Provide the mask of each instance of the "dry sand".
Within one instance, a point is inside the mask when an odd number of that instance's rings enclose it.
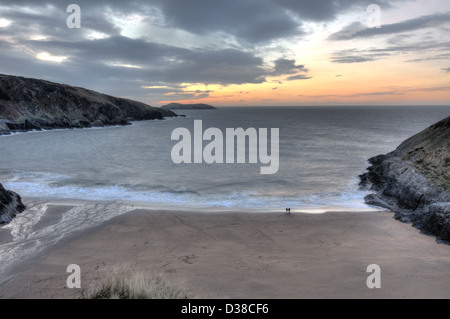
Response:
[[[63,240],[26,263],[16,268],[14,277],[0,287],[0,298],[78,298],[81,294],[81,289],[67,289],[66,284],[67,275],[66,269],[69,264],[78,264],[81,268],[82,288],[86,288],[94,281],[120,268],[128,273],[140,272],[161,276],[172,282],[190,289],[193,295],[203,298],[389,298],[450,298],[450,246],[437,242],[435,238],[422,234],[410,225],[394,220],[391,212],[340,212],[321,214],[293,214],[289,216],[282,213],[200,213],[169,211],[136,210],[113,219],[97,227],[81,232]],[[381,268],[381,289],[367,289],[366,280],[369,275],[366,271],[369,264],[378,264]],[[58,207],[53,205],[48,217],[55,216]],[[50,219],[41,222],[49,223]]]

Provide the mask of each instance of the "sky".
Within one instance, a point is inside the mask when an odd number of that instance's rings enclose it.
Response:
[[[218,106],[366,105],[450,105],[450,0],[444,0],[243,0],[150,0],[146,1],[100,0],[43,1],[37,0],[0,0],[0,73],[41,79],[83,87],[111,95],[134,99],[157,107],[170,102],[211,104]],[[67,7],[75,3],[80,10],[79,20],[75,15],[78,11]]]

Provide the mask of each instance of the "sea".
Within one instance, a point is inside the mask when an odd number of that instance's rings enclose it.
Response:
[[[369,208],[363,201],[367,191],[358,189],[359,175],[365,172],[370,157],[391,152],[404,140],[440,120],[450,115],[450,106],[366,106],[330,107],[317,106],[313,107],[225,107],[214,110],[182,110],[177,112],[185,117],[139,122],[126,126],[86,129],[71,129],[22,133],[0,137],[0,183],[26,198],[44,200],[86,200],[110,202],[137,203],[158,209],[266,211],[279,211],[289,207],[292,212],[320,212],[332,210],[365,210]],[[262,162],[237,164],[174,163],[171,156],[172,150],[178,142],[170,137],[176,128],[186,128],[194,135],[194,120],[202,120],[203,129],[218,128],[225,134],[227,128],[268,128],[279,128],[279,169],[276,174],[262,175],[260,170]],[[210,142],[204,140],[203,147]]]
[[[9,224],[0,228],[0,272],[53,244],[73,233],[102,223],[114,217],[140,207],[158,210],[183,210],[193,212],[278,212],[282,215],[288,207],[294,213],[321,213],[329,211],[374,211],[380,208],[365,205],[364,198],[370,191],[359,187],[359,175],[365,172],[369,158],[395,150],[402,141],[450,115],[450,106],[306,106],[300,107],[222,107],[215,110],[182,110],[176,112],[183,116],[161,120],[135,122],[131,125],[100,128],[39,131],[0,136],[0,183],[21,195],[28,209]],[[231,128],[279,130],[278,149],[279,168],[276,174],[261,174],[262,163],[202,163],[175,163],[172,157],[173,150],[178,141],[172,139],[173,131],[183,127],[194,135],[194,123],[201,119],[203,129],[216,128],[224,133]],[[70,205],[61,216],[54,216],[50,220],[45,214],[49,207],[55,203]],[[203,141],[204,148],[210,141]]]

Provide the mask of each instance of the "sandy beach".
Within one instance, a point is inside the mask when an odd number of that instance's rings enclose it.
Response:
[[[267,298],[271,299],[322,298],[450,298],[450,246],[437,242],[435,238],[422,234],[416,229],[393,219],[391,212],[336,212],[321,214],[248,213],[199,213],[175,211],[156,211],[137,209],[95,227],[82,231],[63,239],[31,259],[15,267],[12,277],[0,286],[0,298],[79,298],[84,288],[120,269],[128,274],[143,273],[162,277],[178,285],[189,289],[194,297],[207,298]],[[78,264],[81,268],[82,289],[67,289],[66,284],[68,264]],[[366,270],[369,264],[378,264],[381,268],[381,289],[369,289],[365,283],[369,274]],[[42,225],[50,223],[60,210],[67,210],[69,206],[49,205],[46,214],[41,220]],[[7,230],[0,230],[0,239],[8,240]]]

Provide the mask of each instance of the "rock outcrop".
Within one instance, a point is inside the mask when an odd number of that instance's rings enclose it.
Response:
[[[82,88],[40,80],[6,75],[0,75],[0,135],[8,134],[12,132],[47,129],[97,127],[113,125],[127,125],[131,121],[161,119],[177,115],[171,111],[149,106],[143,103],[107,95]]]
[[[366,173],[360,176],[362,187],[370,186],[376,193],[369,195],[365,198],[367,204],[383,207],[392,210],[395,214],[395,218],[404,222],[410,222],[416,227],[430,234],[435,235],[444,240],[450,241],[450,116],[403,142],[396,150],[388,154],[374,157],[369,160],[371,165]]]
[[[18,214],[22,212],[26,209],[26,206],[22,203],[21,198],[19,195],[11,191],[5,189],[1,183],[0,186],[0,225],[8,223]]]
[[[175,103],[171,103],[161,107],[161,109],[166,110],[179,110],[183,109],[187,110],[200,109],[216,109],[216,108],[210,105],[204,104],[185,104]]]

